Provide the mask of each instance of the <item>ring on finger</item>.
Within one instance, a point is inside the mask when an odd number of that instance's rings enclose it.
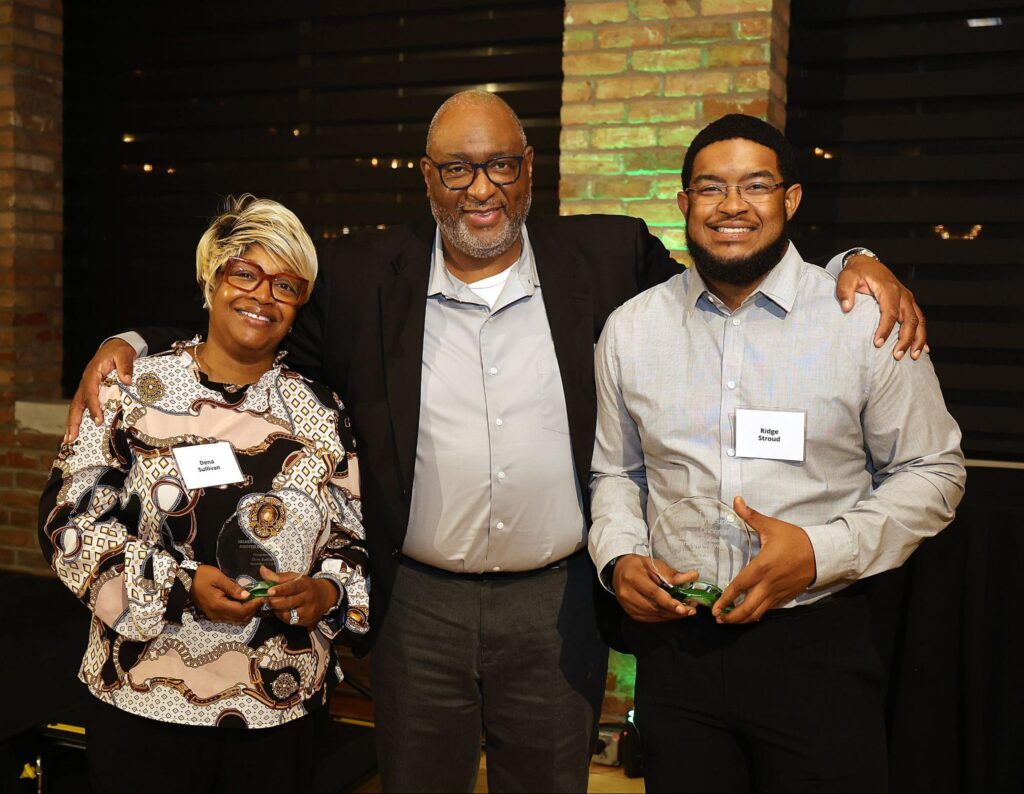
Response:
[[[297,609],[293,607],[290,611],[289,624],[292,625],[296,625],[299,623],[300,617]]]

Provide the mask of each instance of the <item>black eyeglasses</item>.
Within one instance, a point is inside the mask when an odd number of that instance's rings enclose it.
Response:
[[[438,163],[427,155],[427,157],[437,170],[442,183],[448,190],[465,190],[475,181],[477,170],[482,170],[494,186],[507,186],[517,181],[521,173],[521,167],[525,155],[510,155],[495,157],[479,164],[465,161],[453,161]]]
[[[301,303],[309,284],[308,280],[292,274],[284,273],[267,274],[258,263],[238,257],[228,257],[224,278],[228,284],[245,291],[253,291],[264,281],[269,281],[271,286],[271,295],[278,302],[289,305],[297,305]]]

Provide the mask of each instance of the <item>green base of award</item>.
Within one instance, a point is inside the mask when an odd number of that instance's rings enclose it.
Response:
[[[710,609],[722,595],[723,590],[712,583],[701,581],[696,581],[683,585],[678,585],[668,588],[669,594],[675,599],[688,606],[704,606]],[[721,612],[727,613],[733,610],[735,605],[728,605]]]
[[[263,580],[259,580],[247,585],[243,585],[250,594],[250,597],[246,601],[252,600],[254,598],[266,598],[268,595],[268,590],[274,586],[274,582]]]

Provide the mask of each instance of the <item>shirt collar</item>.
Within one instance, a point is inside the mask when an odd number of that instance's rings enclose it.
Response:
[[[777,265],[769,272],[761,283],[746,300],[744,305],[760,293],[776,304],[786,312],[791,311],[796,299],[800,278],[802,258],[791,240],[784,255]],[[706,295],[709,302],[721,308],[721,301],[711,293],[695,267],[690,267],[684,290],[684,305],[688,314],[692,313],[700,299]]]
[[[440,295],[450,299],[457,299],[459,291],[466,286],[449,272],[445,266],[440,228],[438,227],[435,233],[427,292],[428,297]],[[518,259],[512,264],[510,276],[517,275],[523,286],[525,294],[532,295],[536,287],[540,286],[534,255],[525,223],[522,227],[522,250]]]

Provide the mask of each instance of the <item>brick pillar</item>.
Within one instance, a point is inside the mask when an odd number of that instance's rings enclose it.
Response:
[[[60,437],[16,426],[16,406],[20,418],[40,400],[54,400],[60,396],[62,301],[62,51],[63,45],[61,0],[0,0],[0,567],[27,570],[45,569],[36,541],[36,505]]]
[[[564,33],[560,206],[562,215],[593,212],[642,217],[681,261],[687,261],[682,221],[675,204],[683,156],[695,133],[706,124],[727,113],[741,112],[762,117],[783,128],[785,120],[785,81],[789,15],[789,0],[567,0]]]

